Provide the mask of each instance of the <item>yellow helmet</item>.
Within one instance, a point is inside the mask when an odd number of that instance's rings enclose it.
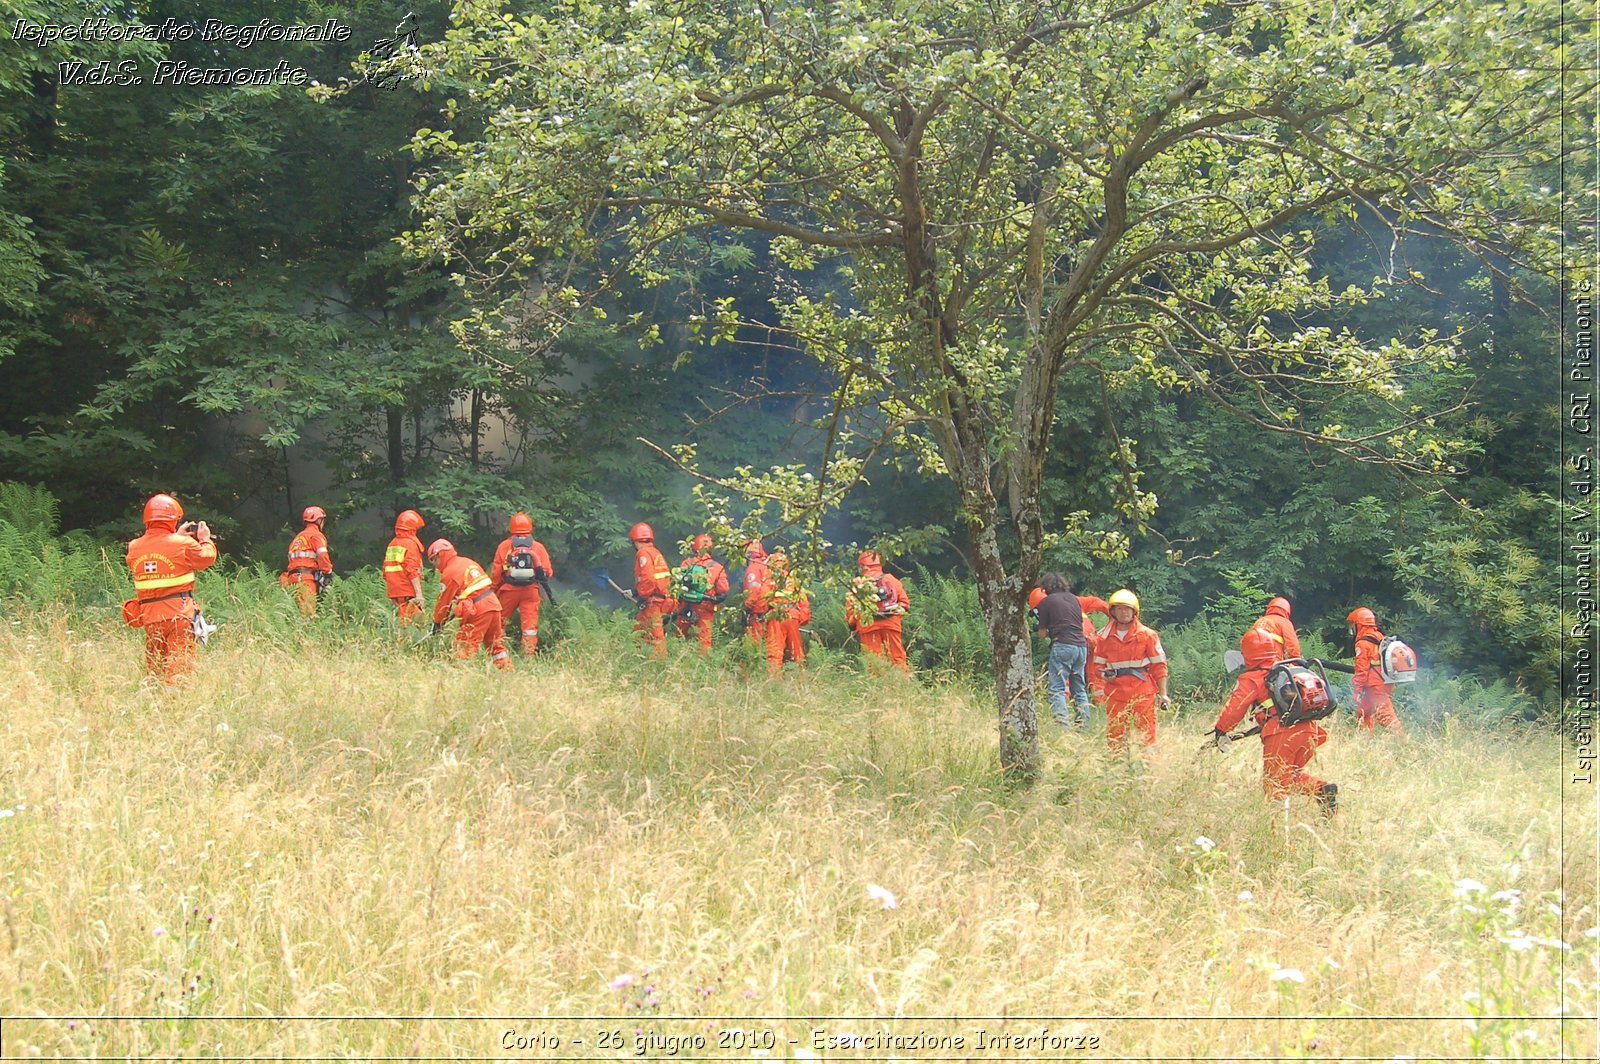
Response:
[[[1139,611],[1139,601],[1136,595],[1130,590],[1124,588],[1113,593],[1107,601],[1110,607],[1123,606],[1130,607],[1136,615]]]

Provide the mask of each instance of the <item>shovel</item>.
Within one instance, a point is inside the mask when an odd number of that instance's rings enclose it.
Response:
[[[598,590],[606,590],[608,587],[631,602],[636,601],[634,593],[619,586],[610,578],[607,568],[598,568],[591,571],[591,576]]]

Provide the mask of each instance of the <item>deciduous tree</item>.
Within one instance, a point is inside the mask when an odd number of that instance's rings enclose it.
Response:
[[[1058,528],[1042,514],[1040,487],[1062,373],[1116,350],[1136,375],[1195,392],[1253,423],[1366,460],[1424,469],[1448,467],[1450,457],[1404,389],[1406,366],[1450,359],[1449,345],[1426,333],[1395,337],[1314,328],[1309,320],[1411,280],[1402,252],[1408,238],[1458,241],[1502,274],[1514,263],[1551,268],[1558,196],[1532,188],[1526,174],[1559,153],[1561,46],[1560,6],[1552,2],[1346,0],[1329,6],[1264,2],[881,0],[807,5],[765,0],[636,0],[627,6],[568,0],[542,15],[514,15],[475,1],[432,60],[490,116],[480,134],[424,133],[445,164],[422,193],[429,220],[418,246],[452,259],[481,307],[503,307],[510,279],[541,278],[538,322],[554,328],[593,297],[572,284],[571,261],[601,260],[600,278],[659,282],[688,235],[715,229],[763,231],[792,268],[833,267],[837,287],[780,291],[787,326],[837,379],[821,478],[787,481],[794,506],[832,503],[864,470],[866,453],[890,440],[954,482],[993,649],[1003,769],[1022,781],[1038,773],[1038,753],[1024,594]],[[1362,212],[1388,224],[1392,266],[1368,284],[1335,290],[1309,266],[1318,228]],[[1357,388],[1386,414],[1382,427],[1351,434],[1323,414],[1325,404]],[[1154,501],[1133,491],[1125,502],[1134,520]],[[1001,532],[1011,525],[1018,545],[1008,558]]]

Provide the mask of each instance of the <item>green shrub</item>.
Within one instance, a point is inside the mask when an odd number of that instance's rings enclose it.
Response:
[[[60,602],[103,606],[126,598],[128,586],[120,550],[114,557],[110,548],[101,548],[81,532],[58,536],[59,522],[56,498],[44,489],[20,483],[0,482],[0,597],[14,597],[34,606]]]

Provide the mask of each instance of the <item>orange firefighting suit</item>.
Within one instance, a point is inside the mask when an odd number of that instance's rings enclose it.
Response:
[[[301,613],[308,617],[315,614],[317,601],[316,573],[332,573],[332,565],[327,540],[322,530],[313,523],[308,523],[304,529],[293,538],[288,549],[288,563],[282,581],[285,587],[295,587]]]
[[[1293,658],[1298,658],[1302,656],[1300,641],[1290,618],[1290,608],[1286,600],[1281,597],[1275,597],[1269,604],[1262,617],[1258,618],[1251,627],[1267,631],[1279,648],[1279,660]]]
[[[1395,685],[1382,681],[1378,649],[1384,638],[1384,633],[1374,624],[1360,624],[1356,626],[1354,672],[1352,682],[1357,720],[1362,727],[1370,730],[1377,724],[1402,737],[1406,733],[1396,712],[1391,697]]]
[[[513,549],[513,537],[508,537],[497,546],[492,564],[491,577],[505,618],[520,618],[520,647],[525,656],[533,654],[538,648],[538,625],[542,600],[541,589],[537,582],[523,585],[513,584],[506,580],[507,560]],[[542,569],[547,580],[553,575],[553,568],[547,548],[538,540],[532,539],[528,548],[538,569]]]
[[[176,520],[150,522],[144,535],[129,542],[126,559],[136,589],[138,625],[144,629],[146,644],[145,661],[147,670],[170,685],[194,669],[196,659],[193,631],[195,573],[212,565],[219,557],[214,541],[199,542],[192,536],[176,532]]]
[[[1083,631],[1087,648],[1085,676],[1091,697],[1100,701],[1106,695],[1100,667],[1095,658],[1095,650],[1099,633],[1096,627],[1089,619],[1089,613],[1098,613],[1109,617],[1109,606],[1104,600],[1094,596],[1077,595],[1083,615]]]
[[[863,652],[868,655],[869,671],[876,672],[880,666],[879,659],[886,659],[892,667],[910,672],[902,635],[902,615],[910,607],[909,597],[901,581],[895,575],[884,573],[881,563],[860,562],[860,575],[856,582],[866,581],[874,585],[871,593],[877,595],[883,607],[870,618],[858,617],[849,597],[846,602],[846,620],[848,625],[857,632]]]
[[[1109,748],[1114,752],[1125,752],[1128,746],[1127,729],[1130,719],[1138,725],[1144,745],[1153,746],[1156,742],[1156,710],[1160,679],[1167,675],[1166,657],[1157,633],[1140,622],[1135,610],[1134,619],[1126,629],[1120,629],[1113,619],[1096,637],[1093,657],[1105,688]]]
[[[786,656],[803,670],[806,656],[801,628],[810,622],[812,616],[809,593],[802,588],[797,578],[788,568],[788,559],[779,554],[780,563],[771,567],[774,590],[768,597],[767,657],[770,672],[780,672]]]
[[[1282,656],[1275,641],[1251,638],[1261,633],[1251,630],[1240,641],[1247,665],[1213,727],[1226,733],[1239,725],[1248,711],[1254,708],[1254,719],[1260,724],[1263,755],[1263,785],[1268,798],[1277,800],[1299,793],[1316,796],[1325,782],[1303,771],[1318,747],[1327,741],[1327,732],[1316,721],[1307,721],[1287,727],[1281,726],[1266,686],[1266,673]]]
[[[421,616],[421,576],[424,554],[422,544],[415,534],[397,527],[394,536],[386,547],[382,571],[388,598],[395,603],[401,624],[409,624]]]
[[[746,547],[747,563],[743,578],[744,602],[747,635],[757,647],[765,649],[768,643],[768,599],[773,583],[773,578],[763,546],[758,542],[753,542]]]
[[[704,550],[688,559],[685,564],[696,564],[704,567],[707,572],[708,582],[707,599],[697,602],[683,604],[675,616],[678,636],[687,639],[691,630],[695,633],[701,654],[710,654],[713,638],[713,620],[719,604],[728,595],[730,587],[729,577],[725,567],[713,559],[709,550]]]
[[[458,554],[452,554],[441,568],[442,588],[433,610],[433,623],[442,625],[452,613],[461,618],[455,640],[456,656],[461,659],[471,658],[480,646],[486,646],[492,665],[507,670],[514,668],[503,638],[502,609],[489,577],[478,563]]]
[[[640,606],[633,629],[651,646],[655,657],[664,658],[667,653],[665,642],[664,619],[676,611],[676,602],[671,598],[670,569],[664,556],[652,543],[637,543],[634,590]]]

